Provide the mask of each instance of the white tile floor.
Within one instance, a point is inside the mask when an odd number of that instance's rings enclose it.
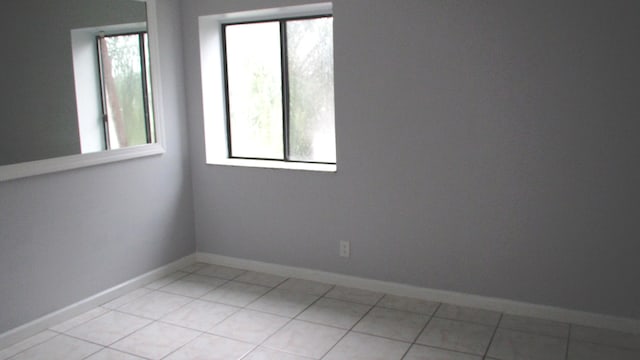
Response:
[[[310,281],[300,280],[206,264],[194,264],[12,346],[0,351],[0,359],[95,360],[124,359],[185,359],[302,360],[307,359],[458,360],[640,360],[640,335],[629,334],[494,312],[395,296]]]

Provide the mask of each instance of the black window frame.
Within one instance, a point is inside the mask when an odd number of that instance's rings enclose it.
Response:
[[[267,19],[221,23],[221,34],[224,92],[224,101],[225,105],[227,153],[228,158],[233,159],[258,160],[265,161],[276,161],[288,163],[296,163],[317,164],[336,165],[336,162],[307,161],[290,159],[289,121],[290,111],[288,61],[287,36],[287,28],[286,23],[289,21],[310,20],[324,18],[333,18],[333,14],[320,14],[316,15],[297,16]],[[227,49],[226,26],[263,23],[275,23],[279,23],[280,35],[280,48],[281,64],[280,64],[282,92],[283,150],[283,158],[250,157],[234,156],[232,151],[231,122],[229,94],[229,85],[227,55]]]
[[[141,31],[134,31],[103,34],[96,35],[97,55],[101,101],[102,111],[103,130],[105,145],[105,150],[111,150],[111,144],[109,130],[109,117],[107,113],[107,104],[106,87],[104,77],[103,56],[100,42],[102,38],[137,35],[140,54],[141,84],[142,88],[143,103],[146,137],[146,144],[154,143],[155,139],[151,123],[151,104],[149,92],[150,80],[147,75],[148,72],[149,52],[147,48],[148,40],[148,31],[143,30]]]

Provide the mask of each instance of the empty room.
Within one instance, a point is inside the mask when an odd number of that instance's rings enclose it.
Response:
[[[640,84],[640,1],[624,0],[20,0],[0,4],[0,28],[4,36],[0,106],[0,360],[149,359],[410,360],[640,360]]]

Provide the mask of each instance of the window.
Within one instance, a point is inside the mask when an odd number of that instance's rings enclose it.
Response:
[[[227,148],[228,158],[272,160],[295,163],[336,164],[335,137],[333,67],[333,18],[329,15],[320,15],[277,19],[273,20],[229,23],[221,24],[225,95]]]
[[[155,130],[153,126],[153,118],[150,92],[151,94],[147,33],[143,31],[131,33],[108,35],[101,34],[96,37],[98,58],[101,96],[104,143],[106,149],[115,149],[155,142]]]

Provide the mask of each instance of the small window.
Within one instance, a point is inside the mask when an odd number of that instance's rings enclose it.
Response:
[[[265,21],[222,24],[222,40],[226,96],[227,144],[229,158],[275,160],[289,162],[336,164],[334,104],[333,59],[333,18],[329,15],[311,17],[282,19]]]
[[[133,33],[109,35],[99,35],[97,39],[102,107],[103,126],[106,149],[115,149],[155,142],[155,133],[150,95],[151,91],[148,49],[148,39],[146,31]]]

